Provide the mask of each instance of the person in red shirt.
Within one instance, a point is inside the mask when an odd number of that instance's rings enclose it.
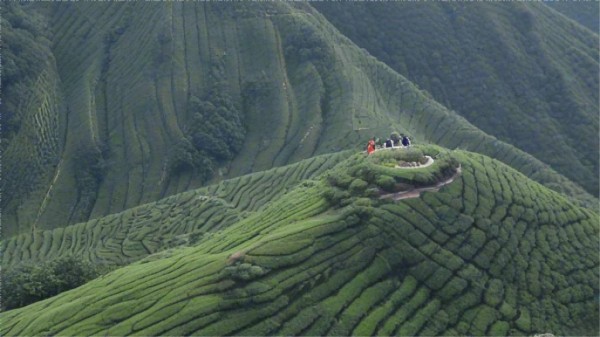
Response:
[[[367,147],[367,153],[370,154],[375,151],[375,139],[373,138],[369,140]]]

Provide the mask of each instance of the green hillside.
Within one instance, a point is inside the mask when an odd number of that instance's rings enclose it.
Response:
[[[260,203],[270,185],[260,174],[245,176],[205,189],[186,193],[123,213],[119,224],[93,234],[75,227],[54,230],[34,244],[11,245],[2,252],[12,261],[41,245],[54,246],[48,241],[69,231],[59,251],[41,253],[35,258],[85,251],[84,256],[99,260],[138,250],[132,245],[106,245],[101,255],[83,241],[99,242],[124,235],[112,231],[134,219],[132,241],[144,237],[137,227],[182,238],[200,228],[203,234],[107,274],[83,286],[29,306],[0,314],[0,332],[4,335],[456,335],[524,335],[550,331],[556,335],[598,335],[598,280],[598,214],[576,205],[495,159],[463,151],[449,151],[433,146],[422,146],[409,150],[379,151],[368,157],[361,153],[324,156],[273,171],[268,176],[295,178],[269,202]],[[182,230],[182,221],[167,221],[164,214],[203,213],[203,203],[213,199],[215,214],[226,205],[238,219],[213,225],[214,231],[191,224]],[[404,168],[411,162],[425,163],[423,154],[433,157],[433,164],[419,168]],[[420,197],[405,198],[421,190]],[[152,210],[164,215],[151,215]]]
[[[284,167],[276,168],[224,181],[217,184],[179,194],[118,213],[84,223],[14,236],[4,241],[1,248],[2,266],[8,268],[23,263],[36,262],[55,259],[62,256],[78,256],[91,262],[104,265],[125,265],[153,253],[184,244],[193,243],[204,236],[223,229],[255,212],[259,211],[297,185],[319,175],[348,157],[349,152],[341,152],[336,154],[318,156]]]
[[[593,195],[598,195],[599,111],[599,77],[598,2],[555,1],[546,3],[556,9],[563,8],[574,13],[584,13],[596,19],[596,29],[592,32],[539,2],[510,2],[464,3],[436,2],[422,3],[401,1],[373,3],[316,2],[312,4],[345,35],[399,73],[431,93],[436,100],[457,112],[480,129],[533,155],[584,188]]]
[[[4,5],[3,31],[11,53],[3,54],[3,62],[20,71],[39,62],[39,55],[47,55],[39,69],[22,76],[1,77],[10,104],[2,105],[3,116],[9,116],[11,132],[3,134],[2,231],[7,236],[56,228],[96,219],[218,181],[295,162],[316,155],[361,147],[369,136],[384,136],[395,130],[409,134],[417,141],[479,152],[501,160],[530,177],[584,205],[597,207],[597,199],[541,162],[519,150],[488,135],[433,100],[412,83],[353,44],[308,4],[278,3],[33,3]],[[29,88],[29,101],[20,100],[19,88]],[[573,162],[573,170],[584,170],[586,166]]]

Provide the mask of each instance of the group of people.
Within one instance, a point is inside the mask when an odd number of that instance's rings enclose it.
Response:
[[[394,133],[382,144],[383,148],[406,147],[408,147],[412,144],[408,136],[401,134],[399,135]],[[367,147],[367,153],[370,154],[376,150],[377,144],[380,141],[374,137],[369,140]]]

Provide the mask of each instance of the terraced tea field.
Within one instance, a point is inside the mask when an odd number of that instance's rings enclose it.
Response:
[[[282,190],[267,203],[262,200],[271,180],[253,174],[212,187],[213,195],[224,197],[211,208],[209,200],[193,201],[210,190],[179,195],[156,204],[169,204],[171,212],[182,213],[211,209],[232,220],[214,224],[190,246],[186,243],[125,266],[76,289],[26,307],[0,313],[2,335],[457,335],[520,335],[548,332],[558,335],[598,335],[598,268],[599,230],[597,213],[575,206],[566,199],[498,161],[476,154],[427,146],[404,152],[346,155],[335,158],[320,157],[319,162],[305,162],[276,172],[274,179],[293,177],[288,190]],[[459,164],[462,172],[437,192],[424,192],[420,197],[396,201],[379,198],[382,193],[418,186],[430,186],[456,173]],[[391,163],[424,153],[436,159],[430,167],[408,170],[395,169]],[[202,228],[172,222],[173,234],[179,235]],[[14,262],[30,245],[21,244],[5,250]],[[161,228],[167,225],[159,220],[142,227]],[[119,255],[117,246],[112,254]]]
[[[5,268],[20,262],[46,260],[65,255],[81,256],[95,263],[122,264],[134,261],[148,255],[167,248],[192,242],[212,232],[219,231],[261,209],[268,203],[280,197],[293,187],[324,172],[346,158],[351,152],[341,152],[336,154],[317,156],[292,165],[261,172],[226,181],[219,184],[183,193],[113,215],[83,223],[53,230],[37,231],[32,234],[21,234],[4,241],[2,247],[2,264]]]

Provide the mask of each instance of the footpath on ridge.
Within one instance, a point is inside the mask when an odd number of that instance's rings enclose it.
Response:
[[[453,182],[461,173],[461,169],[460,165],[457,169],[456,173],[449,178],[436,184],[432,186],[421,187],[417,188],[413,188],[409,190],[392,193],[384,194],[380,196],[380,199],[392,199],[396,201],[399,200],[412,198],[416,198],[420,196],[422,192],[437,192],[442,187]],[[434,163],[434,159],[430,156],[426,156],[427,160],[424,164],[416,166],[396,166],[397,169],[417,169],[424,168],[430,166]]]

